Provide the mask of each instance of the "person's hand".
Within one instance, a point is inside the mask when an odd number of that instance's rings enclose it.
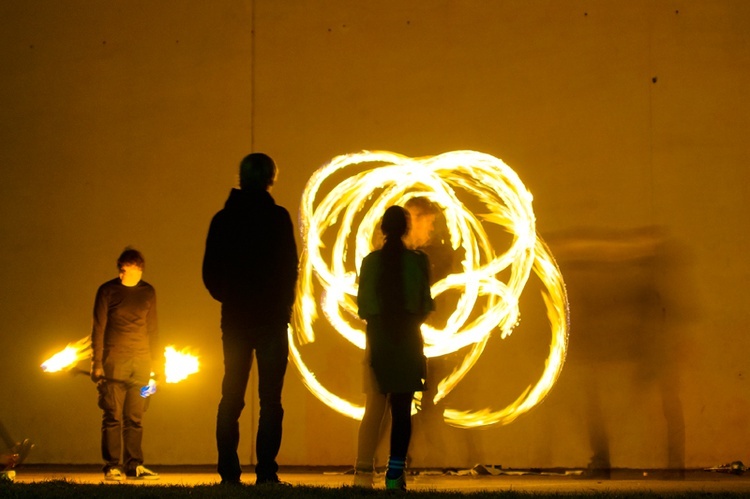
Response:
[[[92,368],[91,373],[90,375],[93,382],[97,383],[104,377],[104,373],[102,368]]]

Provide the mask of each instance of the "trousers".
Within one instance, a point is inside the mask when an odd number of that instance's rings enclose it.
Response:
[[[257,361],[260,410],[256,441],[257,462],[255,472],[258,480],[272,480],[277,478],[278,465],[276,459],[280,448],[282,433],[283,410],[281,396],[288,359],[288,339],[285,324],[250,330],[223,329],[224,375],[222,386],[222,397],[218,409],[216,433],[218,456],[217,470],[223,481],[238,481],[242,472],[237,451],[240,437],[239,418],[245,406],[245,396],[254,355]]]
[[[104,471],[120,466],[121,458],[126,472],[132,471],[144,461],[142,446],[143,429],[142,422],[147,400],[140,396],[141,387],[148,383],[150,372],[150,358],[129,357],[119,358],[113,355],[106,358],[103,365],[106,380],[99,381],[97,385],[99,406],[103,411],[101,431],[101,450],[104,463]]]

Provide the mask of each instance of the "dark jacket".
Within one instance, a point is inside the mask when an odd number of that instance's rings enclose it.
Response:
[[[203,264],[203,282],[213,298],[222,303],[222,330],[248,330],[266,326],[277,326],[289,322],[294,301],[296,280],[298,273],[298,258],[291,219],[287,210],[277,205],[267,191],[232,189],[224,208],[215,215],[209,228]]]

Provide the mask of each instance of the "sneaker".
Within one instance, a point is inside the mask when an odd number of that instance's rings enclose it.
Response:
[[[396,491],[400,491],[405,492],[406,490],[406,486],[405,473],[401,473],[397,478],[393,479],[386,477],[385,482],[385,486],[386,490]]]
[[[354,472],[353,485],[355,487],[360,487],[369,489],[373,489],[373,472],[367,472],[358,470]]]
[[[238,478],[234,479],[230,479],[228,478],[226,479],[222,479],[220,483],[221,485],[226,486],[241,486],[243,485],[240,479]]]
[[[125,479],[125,477],[119,468],[109,468],[105,473],[105,480],[110,481],[121,481]]]
[[[157,480],[160,478],[158,473],[152,471],[141,465],[139,465],[133,470],[128,472],[127,476],[132,479],[147,480]]]
[[[291,486],[291,484],[287,482],[282,481],[275,475],[268,477],[257,477],[256,479],[255,486],[259,485],[264,486],[268,485],[271,486]]]

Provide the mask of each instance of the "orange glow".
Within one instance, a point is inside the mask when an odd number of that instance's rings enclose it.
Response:
[[[356,302],[358,274],[362,259],[375,247],[377,223],[387,207],[394,204],[403,205],[410,197],[423,196],[439,206],[444,214],[453,250],[462,254],[461,272],[449,274],[431,287],[433,298],[448,292],[459,295],[455,307],[443,328],[422,326],[426,356],[430,358],[451,354],[464,347],[471,347],[460,366],[440,382],[433,401],[438,402],[453,390],[478,360],[491,336],[508,337],[520,320],[519,298],[532,271],[540,279],[545,289],[543,296],[552,333],[549,353],[542,376],[510,405],[498,410],[488,407],[472,411],[445,410],[444,419],[454,426],[469,427],[509,423],[544,399],[560,374],[567,350],[568,328],[567,296],[561,274],[546,246],[536,232],[531,194],[512,169],[493,156],[471,151],[456,151],[432,157],[410,158],[395,153],[366,151],[337,157],[314,173],[308,182],[302,198],[300,214],[303,243],[297,297],[290,331],[291,357],[309,390],[328,406],[349,417],[361,420],[363,408],[332,393],[320,383],[304,362],[296,345],[315,342],[314,322],[319,319],[319,312],[337,332],[357,349],[365,349],[365,323],[358,319]],[[493,246],[488,230],[509,234],[509,247],[502,250]],[[476,214],[460,200],[470,197],[484,213]],[[323,184],[349,174],[325,194],[321,194]],[[324,290],[316,295],[315,286]]]
[[[91,349],[91,344],[90,337],[86,336],[76,342],[68,344],[65,348],[48,359],[41,364],[41,368],[45,372],[53,373],[74,368],[77,363],[90,357]]]
[[[165,381],[168,383],[177,383],[185,379],[190,375],[199,372],[199,361],[198,357],[190,353],[187,347],[178,352],[173,345],[165,348]]]

